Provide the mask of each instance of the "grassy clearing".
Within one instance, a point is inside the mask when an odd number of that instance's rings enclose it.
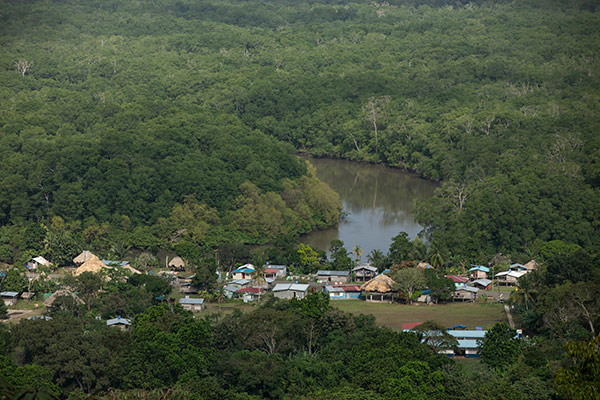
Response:
[[[375,316],[377,324],[389,327],[396,330],[400,330],[403,323],[422,322],[429,320],[434,320],[446,327],[450,327],[459,324],[472,328],[479,325],[485,329],[490,328],[497,322],[508,320],[501,304],[455,303],[428,306],[423,304],[411,305],[380,303],[370,303],[354,300],[339,300],[331,303],[337,307],[341,310],[355,314],[371,314]]]
[[[480,358],[462,358],[454,357],[453,359],[457,364],[461,366],[464,372],[470,375],[482,371],[486,368],[484,364],[481,363]]]

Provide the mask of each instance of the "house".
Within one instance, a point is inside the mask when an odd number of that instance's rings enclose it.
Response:
[[[525,265],[517,263],[516,263],[509,265],[509,270],[512,271],[516,271],[520,272],[524,271],[528,271],[528,267],[525,266]]]
[[[73,263],[78,266],[82,265],[84,263],[89,259],[93,257],[97,258],[94,254],[89,251],[85,250],[73,259]]]
[[[335,282],[340,283],[349,281],[350,271],[339,271],[319,270],[317,273],[317,282],[321,283],[330,282]]]
[[[36,257],[31,260],[30,261],[27,266],[28,269],[36,269],[40,266],[51,266],[52,264],[42,256],[37,256],[39,257]]]
[[[193,278],[195,278],[195,273],[183,273],[179,272],[175,277],[173,283],[177,287],[179,287],[180,292],[188,294],[192,293],[196,293],[199,291],[194,287],[192,286]]]
[[[25,300],[29,300],[34,297],[35,293],[36,292],[25,292],[21,293],[21,298]]]
[[[192,311],[193,312],[197,312],[201,311],[205,308],[204,303],[204,299],[200,298],[191,298],[187,295],[183,298],[179,299],[179,304],[186,310]]]
[[[342,285],[338,287],[340,287],[344,290],[344,294],[345,294],[344,298],[347,299],[359,299],[362,293],[361,288],[359,285]]]
[[[287,275],[287,266],[283,265],[273,265],[267,264],[264,268],[271,270],[276,270],[275,277],[274,275],[273,279],[281,278],[285,278]]]
[[[99,258],[92,254],[91,254],[83,264],[76,269],[73,273],[74,276],[78,276],[84,272],[98,273],[104,269],[110,268],[106,264],[102,262]]]
[[[172,269],[178,271],[184,271],[186,266],[186,265],[185,261],[181,258],[182,257],[176,256],[168,263],[168,266]]]
[[[365,300],[369,302],[392,302],[395,282],[391,278],[386,275],[381,274],[375,277],[364,284],[360,288],[362,292],[365,292]]]
[[[232,281],[228,284],[238,286],[238,289],[242,287],[245,287],[249,285],[251,281],[246,279],[237,279]]]
[[[307,293],[309,286],[308,284],[301,284],[279,283],[274,286],[273,291],[275,297],[283,299],[289,299],[296,298],[301,299],[305,297]]]
[[[482,278],[481,279],[477,279],[471,282],[471,285],[481,290],[486,290],[490,288],[492,281],[488,279]]]
[[[223,288],[225,296],[226,297],[229,299],[233,298],[238,289],[239,291],[240,287],[236,285],[229,284],[229,285],[224,286]]]
[[[261,295],[262,296],[265,292],[266,290],[262,288],[258,288],[254,287],[250,288],[242,288],[237,290],[236,293],[239,297],[241,295],[244,302],[246,303],[254,301],[259,300]]]
[[[0,292],[0,295],[6,306],[13,306],[17,304],[19,294],[18,292],[8,291],[3,291],[5,292]]]
[[[499,273],[495,275],[498,285],[505,286],[515,286],[520,278],[528,272],[522,271],[505,271]]]
[[[333,300],[339,299],[343,299],[345,298],[345,294],[344,290],[340,287],[328,286],[324,286],[323,289],[324,293],[328,294],[330,299]]]
[[[369,280],[373,278],[377,275],[377,268],[371,264],[367,263],[356,267],[353,270],[354,275],[356,281],[364,282]]]
[[[455,289],[453,298],[455,299],[462,300],[473,301],[476,299],[479,289],[474,287],[468,286],[462,286]]]
[[[106,323],[107,326],[113,326],[118,327],[122,330],[129,330],[129,327],[132,325],[130,320],[126,318],[121,318],[121,316],[117,317],[119,318],[115,318],[107,320]]]
[[[532,260],[525,264],[525,267],[527,267],[527,270],[530,272],[537,269],[538,267],[538,265],[536,261],[534,260]]]
[[[417,268],[422,270],[434,268],[428,263],[422,262],[419,262],[416,267]]]
[[[469,269],[471,279],[487,279],[488,277],[489,272],[489,268],[480,265],[476,265]]]
[[[255,272],[255,267],[251,264],[246,264],[242,266],[233,271],[232,272],[232,277],[234,280],[241,279],[252,279],[252,276]]]
[[[463,355],[466,357],[479,357],[479,350],[480,346],[479,344],[485,337],[487,331],[478,329],[479,330],[449,330],[446,332],[456,338],[458,342],[458,347],[457,345],[459,351],[458,355]],[[450,351],[449,355],[451,356],[456,355],[455,351]]]
[[[446,278],[452,279],[454,283],[456,288],[462,287],[466,286],[469,279],[465,277],[454,275],[445,275]]]

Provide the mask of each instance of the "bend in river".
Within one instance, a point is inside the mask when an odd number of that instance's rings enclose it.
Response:
[[[327,183],[339,194],[343,204],[343,211],[347,213],[337,228],[314,232],[301,238],[303,242],[328,251],[330,242],[335,239],[343,240],[346,250],[351,251],[355,245],[359,245],[363,252],[362,260],[366,262],[366,256],[375,248],[387,253],[392,238],[402,231],[406,231],[412,240],[423,229],[415,220],[415,212],[414,208],[416,201],[432,197],[437,184],[420,178],[414,174],[387,167],[343,160],[308,158],[315,168],[319,179]]]

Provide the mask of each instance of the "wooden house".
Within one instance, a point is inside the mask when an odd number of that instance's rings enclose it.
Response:
[[[371,264],[367,263],[356,267],[352,270],[354,274],[355,281],[361,282],[365,282],[377,276],[377,268]]]
[[[498,285],[505,286],[515,286],[520,278],[527,273],[524,271],[506,271],[498,273],[494,276],[497,281]]]
[[[51,266],[52,264],[42,256],[38,256],[31,259],[27,265],[28,270],[29,269],[36,269],[40,266]]]
[[[301,299],[305,297],[308,291],[309,285],[307,284],[301,284],[279,283],[274,286],[273,291],[274,296],[278,298],[285,299],[289,299],[296,298]]]
[[[6,306],[13,306],[17,304],[19,294],[18,292],[10,291],[3,291],[5,292],[0,292],[0,296],[1,296],[3,301]]]
[[[350,274],[350,271],[339,271],[319,270],[317,273],[317,282],[322,283],[330,282],[334,282],[339,283],[348,282]]]
[[[466,286],[469,280],[468,278],[456,275],[445,275],[446,278],[452,279],[452,280],[454,283],[456,288],[462,287]]]
[[[200,298],[191,298],[187,295],[183,298],[179,299],[179,304],[186,310],[192,311],[193,312],[197,312],[201,311],[205,308],[204,303],[204,299]]]
[[[468,286],[463,286],[455,289],[453,297],[456,300],[470,301],[474,301],[476,299],[479,289],[474,287]]]
[[[477,279],[471,282],[471,285],[481,290],[486,290],[490,288],[491,286],[492,281],[490,279],[486,279],[482,278],[483,279]]]
[[[260,299],[260,297],[267,291],[263,288],[253,287],[248,287],[246,288],[241,288],[236,291],[236,295],[241,296],[241,297],[245,303],[256,301]]]
[[[480,265],[476,265],[469,269],[471,279],[487,279],[488,277],[489,272],[489,268]]]
[[[359,285],[336,285],[330,286],[328,285],[323,287],[323,291],[329,295],[330,299],[334,300],[339,299],[347,300],[348,299],[358,299],[361,294],[361,290]]]

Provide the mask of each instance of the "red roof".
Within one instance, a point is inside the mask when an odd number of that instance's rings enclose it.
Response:
[[[266,269],[263,271],[267,274],[274,274],[278,272],[278,269],[270,268]]]
[[[445,275],[446,278],[450,278],[451,279],[456,283],[465,283],[469,281],[469,279],[468,278],[454,275]]]
[[[414,328],[419,325],[423,323],[424,322],[413,322],[411,323],[402,323],[401,328],[404,330],[409,330]]]
[[[252,293],[257,294],[262,293],[266,290],[265,289],[259,288],[242,288],[238,290],[237,289],[236,293]]]

